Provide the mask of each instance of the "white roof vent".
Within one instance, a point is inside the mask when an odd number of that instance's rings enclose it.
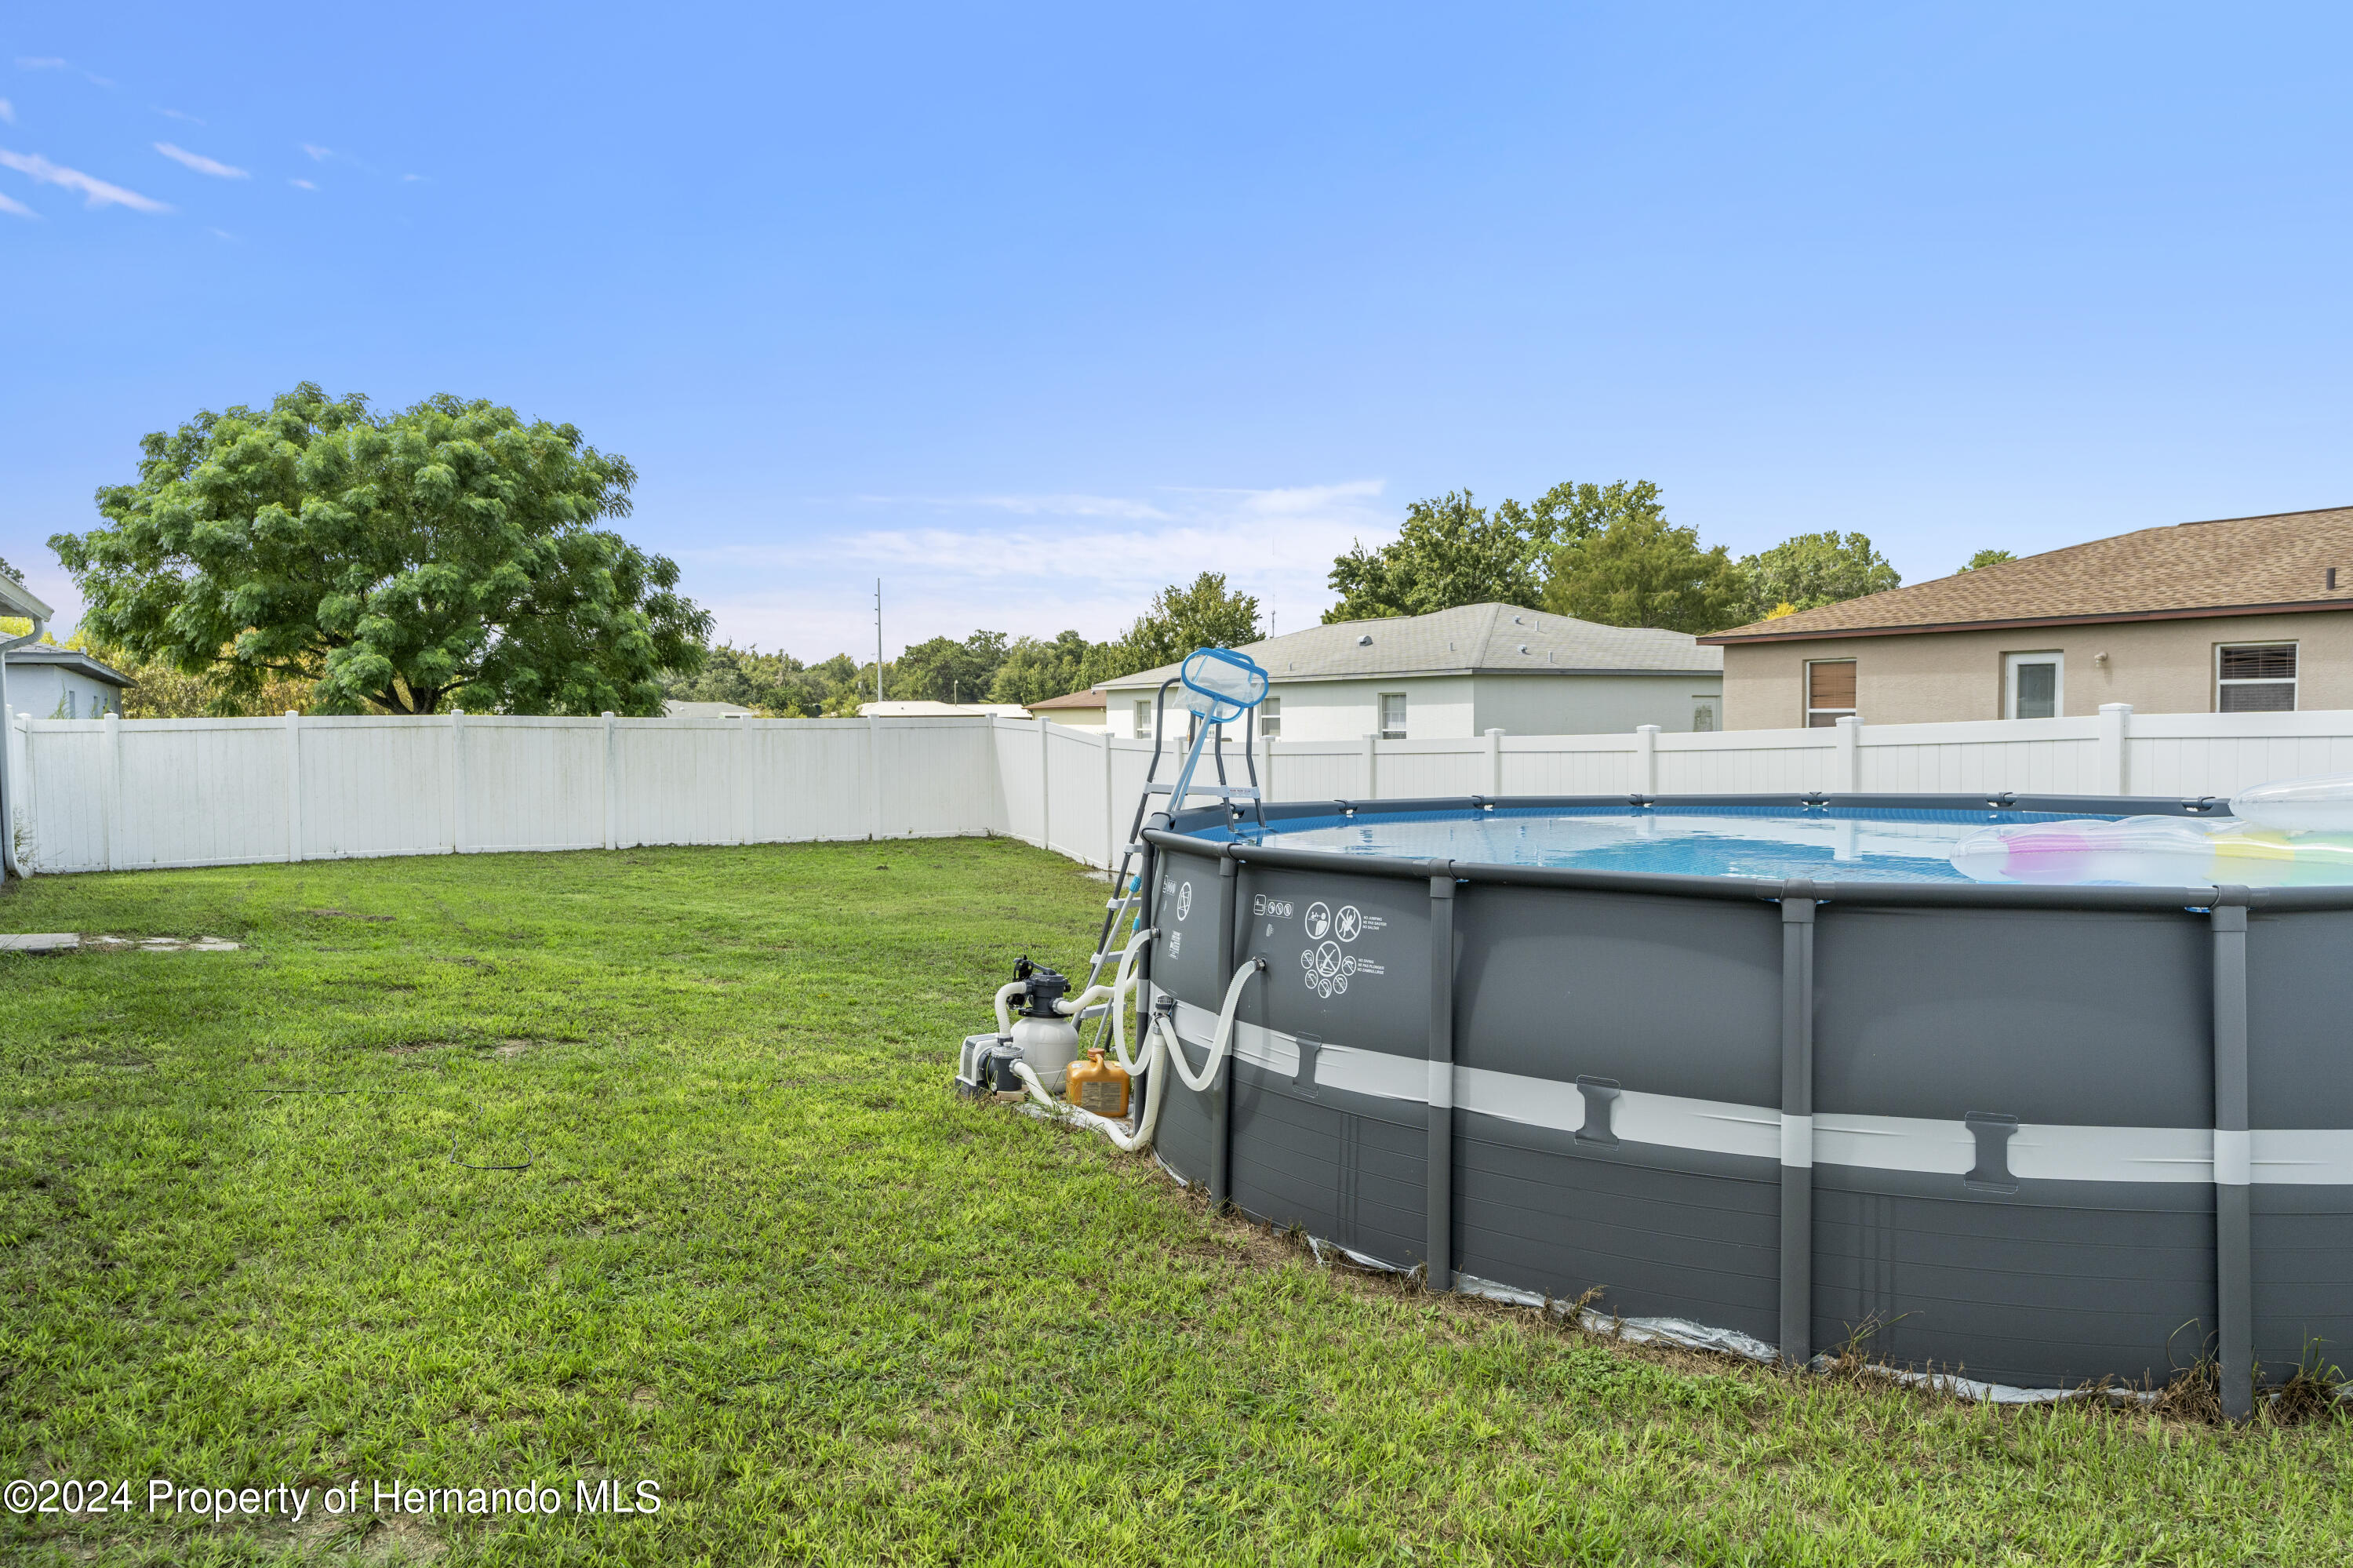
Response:
[[[1524,655],[1529,654],[1531,651],[1529,645],[1524,643],[1518,646],[1518,652]]]
[[[1514,624],[1518,625],[1525,624],[1525,620],[1521,617],[1516,615],[1513,617]]]
[[[1356,641],[1357,645],[1361,647],[1370,647],[1374,641],[1370,634],[1362,634]]]

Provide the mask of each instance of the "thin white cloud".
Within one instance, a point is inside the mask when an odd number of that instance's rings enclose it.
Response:
[[[53,57],[16,57],[15,62],[19,69],[37,70],[64,69],[68,63],[64,58]]]
[[[16,123],[16,115],[13,106],[8,100],[0,97],[0,122],[12,125]]]
[[[152,106],[155,112],[172,119],[202,127],[206,124],[206,121],[186,112],[163,106]]]
[[[300,178],[290,178],[289,184],[297,188],[307,191],[315,191],[319,189],[318,185],[311,181]]]
[[[55,164],[44,157],[0,149],[0,166],[16,169],[37,182],[82,193],[88,208],[119,205],[140,212],[163,213],[173,210],[168,205],[66,166]]]
[[[196,172],[218,178],[241,179],[250,177],[248,171],[184,149],[169,143],[158,142],[152,144],[159,154]]]
[[[238,237],[217,228],[211,228],[208,231],[217,238],[233,243],[239,242]]]
[[[410,173],[400,176],[402,183],[429,183],[427,176]]]
[[[14,216],[37,219],[40,215],[31,208],[4,195],[0,195],[0,212]]]
[[[988,507],[1024,515],[1057,515],[1089,518],[1107,518],[1132,521],[1166,521],[1171,514],[1146,502],[1128,498],[1072,494],[1047,494],[1043,495],[998,495],[953,499],[937,504]]]
[[[332,150],[323,146],[302,143],[300,149],[316,162],[323,162],[332,156]]]
[[[1288,488],[1168,490],[1137,497],[1058,494],[857,499],[856,508],[919,512],[902,525],[838,527],[776,545],[748,544],[685,551],[691,593],[707,570],[711,586],[697,595],[716,614],[721,636],[813,658],[872,645],[870,595],[875,576],[884,577],[886,632],[892,649],[941,634],[961,639],[977,627],[1044,638],[1071,627],[1096,640],[1122,633],[1161,588],[1207,570],[1225,572],[1232,588],[1256,596],[1281,631],[1314,624],[1332,599],[1327,580],[1333,560],[1358,538],[1372,546],[1393,536],[1397,524],[1379,506],[1380,481]],[[1032,592],[1041,563],[1050,563],[1052,592]]]

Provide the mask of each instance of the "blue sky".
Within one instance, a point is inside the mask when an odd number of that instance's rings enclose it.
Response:
[[[2342,6],[1730,5],[1019,7],[29,6],[0,21],[0,551],[53,600],[75,602],[45,538],[92,523],[91,490],[131,476],[140,434],[309,378],[396,406],[446,389],[574,423],[642,474],[630,535],[674,556],[727,637],[812,657],[871,647],[868,590],[883,575],[891,647],[941,632],[1113,633],[1161,583],[1220,567],[1297,628],[1321,611],[1333,553],[1389,534],[1410,499],[1456,487],[1525,498],[1562,478],[1656,480],[1674,517],[1742,553],[1820,527],[1864,530],[1916,581],[1992,545],[2025,553],[2143,525],[2353,503],[2348,13]]]

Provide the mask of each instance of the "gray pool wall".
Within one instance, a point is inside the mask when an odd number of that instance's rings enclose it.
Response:
[[[1171,1093],[1157,1134],[1169,1167],[1246,1212],[1452,1284],[1463,1275],[1635,1317],[1674,1317],[1748,1334],[1799,1360],[1866,1332],[1873,1358],[2031,1387],[2163,1381],[2207,1354],[2220,1357],[2231,1405],[2353,1334],[2353,1083],[2344,1047],[2353,1003],[2353,888],[2226,890],[1759,881],[1410,861],[1203,838],[1232,826],[1223,807],[1153,830],[1151,989],[1174,999],[1179,1039],[1198,1068],[1233,966],[1263,959],[1268,969],[1242,993],[1235,1064],[1210,1094]],[[1905,797],[1672,797],[1672,806],[1891,806],[2104,814],[2228,814],[2214,800],[1910,795]],[[1305,816],[1487,809],[1483,799],[1269,806],[1269,825]],[[1498,809],[1643,803],[1577,796],[1493,802]]]

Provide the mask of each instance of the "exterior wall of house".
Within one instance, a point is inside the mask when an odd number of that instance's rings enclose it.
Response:
[[[2295,642],[2299,649],[2297,709],[2353,709],[2353,610],[1840,638],[1725,646],[1726,728],[1786,728],[1805,725],[1805,666],[1813,660],[1854,659],[1857,710],[1865,722],[1893,724],[2003,718],[2005,655],[2060,652],[2063,660],[2060,698],[2063,716],[2093,716],[2103,704],[2126,703],[2144,714],[2217,712],[2216,648],[2228,643]]]
[[[1491,675],[1477,678],[1473,736],[1495,727],[1515,735],[1589,735],[1630,732],[1647,723],[1671,733],[1686,733],[1702,727],[1697,715],[1704,708],[1709,730],[1723,727],[1722,677],[1708,673],[1700,674],[1625,674],[1552,676]]]
[[[7,702],[12,710],[39,718],[90,718],[121,710],[117,688],[76,671],[51,664],[29,664],[10,661],[7,667]]]
[[[1270,683],[1270,696],[1281,700],[1281,740],[1355,740],[1377,730],[1378,696],[1386,693],[1403,693],[1407,698],[1408,738],[1467,737],[1474,733],[1473,678],[1462,676]],[[1152,699],[1151,690],[1114,689],[1108,715],[1111,732],[1114,736],[1135,736],[1135,701]]]
[[[1270,696],[1281,700],[1281,739],[1303,741],[1356,740],[1378,730],[1378,696],[1399,692],[1407,696],[1407,739],[1472,738],[1493,726],[1513,734],[1563,735],[1629,732],[1643,723],[1681,734],[1696,728],[1695,712],[1707,707],[1715,727],[1722,727],[1722,680],[1709,673],[1696,676],[1642,674],[1430,676],[1271,683]],[[1135,703],[1151,699],[1149,690],[1114,689],[1107,723],[1114,736],[1136,736]]]

